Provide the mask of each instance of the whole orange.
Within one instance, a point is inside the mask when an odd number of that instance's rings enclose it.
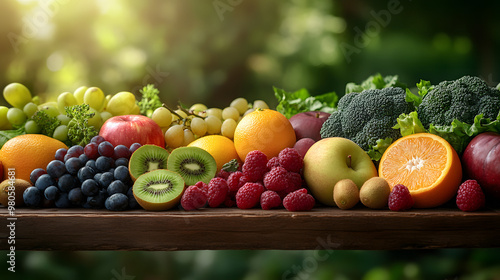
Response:
[[[15,172],[15,179],[22,179],[30,182],[30,175],[33,170],[37,168],[46,168],[47,164],[55,158],[55,152],[60,148],[68,148],[63,142],[47,136],[39,134],[27,134],[23,135],[17,136],[7,141],[0,150],[0,161],[2,162],[3,168],[4,176],[9,176],[9,168],[11,172]]]
[[[277,111],[268,109],[258,110],[248,114],[241,119],[236,128],[234,134],[234,142],[236,150],[241,160],[244,161],[247,154],[254,150],[258,150],[264,153],[269,159],[278,155],[281,150],[288,147],[293,147],[296,141],[295,132],[290,122],[284,115]]]
[[[239,160],[239,157],[235,149],[234,144],[232,140],[224,136],[218,135],[210,135],[201,137],[187,145],[190,147],[198,147],[203,149],[209,153],[213,156],[217,164],[217,169],[220,170],[224,164],[228,162],[233,159]]]

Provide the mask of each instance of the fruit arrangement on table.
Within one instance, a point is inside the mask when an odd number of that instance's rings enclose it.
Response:
[[[319,205],[347,210],[356,207],[402,211],[414,208],[431,208],[454,204],[463,211],[475,211],[500,202],[500,89],[488,86],[481,78],[467,76],[434,84],[424,80],[416,84],[417,94],[413,92],[395,76],[383,76],[376,74],[359,84],[349,83],[341,98],[334,92],[313,96],[304,89],[294,92],[273,88],[279,105],[273,110],[261,99],[250,103],[244,98],[235,98],[226,108],[211,108],[199,103],[188,107],[178,106],[174,109],[161,102],[158,91],[152,84],[142,88],[140,101],[129,91],[106,96],[98,87],[80,87],[74,92],[64,92],[53,102],[40,103],[39,97],[33,97],[26,87],[17,83],[8,84],[3,91],[4,98],[13,107],[0,106],[0,179],[0,203],[6,207],[77,207],[121,211],[130,209],[191,211],[204,208],[227,207],[273,209],[286,209],[290,211],[308,211]]]

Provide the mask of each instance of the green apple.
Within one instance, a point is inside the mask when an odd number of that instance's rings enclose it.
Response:
[[[348,139],[339,137],[323,138],[311,146],[304,157],[303,175],[307,185],[315,198],[323,204],[332,206],[336,205],[333,199],[333,190],[336,183],[341,180],[346,179],[350,179],[360,188],[365,181],[373,177],[377,176],[377,169],[368,154],[354,142]]]

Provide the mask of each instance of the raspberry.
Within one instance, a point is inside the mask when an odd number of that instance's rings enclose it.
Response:
[[[460,185],[457,195],[456,199],[456,203],[459,209],[463,211],[475,211],[485,206],[485,196],[480,186],[476,180],[467,180]]]
[[[236,202],[235,203],[234,197],[228,197],[230,196],[226,197],[225,201],[224,202],[224,206],[228,207],[232,207],[235,206]]]
[[[267,161],[268,163],[267,156],[259,150],[255,150],[248,153],[246,157],[242,168],[243,174],[247,177],[248,181],[253,182],[261,181],[264,175],[267,171]]]
[[[217,177],[212,179],[211,179],[208,185],[208,202],[209,206],[213,208],[217,207],[222,204],[225,200],[228,192],[228,186],[226,181],[222,178]]]
[[[240,178],[244,175],[243,174],[241,171],[237,171],[230,174],[227,180],[228,188],[229,186],[229,191],[232,192],[236,193],[240,187],[244,184],[244,182],[240,182]]]
[[[302,188],[302,178],[300,174],[293,172],[288,172],[287,175],[287,182],[288,180],[287,188],[281,191],[276,192],[281,196],[282,200],[288,194]]]
[[[289,184],[288,176],[288,172],[285,168],[278,166],[280,167],[275,167],[265,174],[263,182],[265,187],[269,190],[276,191],[281,191],[287,188]]]
[[[201,181],[200,181],[195,184],[195,186],[196,186],[201,190],[204,192],[208,199],[208,186],[205,182]]]
[[[268,161],[267,166],[267,170],[271,170],[273,167],[277,167],[281,165],[279,163],[279,159],[277,156],[272,158]]]
[[[219,177],[227,180],[231,173],[223,169],[222,169],[217,173],[216,177]]]
[[[279,160],[279,164],[287,170],[293,172],[298,172],[302,169],[303,165],[303,158],[296,149],[292,148],[285,148],[280,152],[278,156]]]
[[[303,188],[296,191],[289,193],[283,200],[283,204],[285,208],[289,211],[306,211],[310,210],[314,207],[315,203],[315,199],[312,195],[308,194],[306,189]]]
[[[187,188],[184,192],[181,199],[181,205],[184,209],[185,210],[189,211],[190,210],[195,210],[204,207],[207,202],[207,197],[205,193],[198,187],[196,185],[192,185]]]
[[[243,209],[247,209],[255,207],[259,203],[261,194],[264,192],[264,188],[261,184],[248,182],[240,188],[236,194],[236,203],[238,208]]]
[[[388,204],[390,210],[395,211],[401,211],[410,209],[413,206],[414,202],[412,197],[407,187],[401,184],[397,184],[399,185],[394,186],[389,195]]]
[[[262,193],[260,199],[261,208],[264,210],[267,210],[281,206],[282,203],[281,198],[276,192],[267,190]]]

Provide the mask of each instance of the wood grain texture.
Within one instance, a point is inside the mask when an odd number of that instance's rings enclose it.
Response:
[[[284,210],[262,210],[258,209],[242,210],[235,208],[204,209],[190,212],[179,210],[159,212],[149,212],[141,210],[114,212],[103,210],[69,209],[17,209],[16,214],[15,245],[17,250],[164,250],[241,249],[324,250],[351,249],[376,250],[409,249],[458,248],[475,248],[500,247],[500,211],[496,209],[489,209],[479,212],[467,213],[453,209],[431,209],[394,212],[387,210],[373,210],[360,207],[347,211],[336,208],[318,208],[305,212],[291,212]],[[0,250],[6,250],[11,246],[7,243],[9,232],[6,226],[8,215],[5,208],[0,208],[0,218],[4,221],[0,233]]]

